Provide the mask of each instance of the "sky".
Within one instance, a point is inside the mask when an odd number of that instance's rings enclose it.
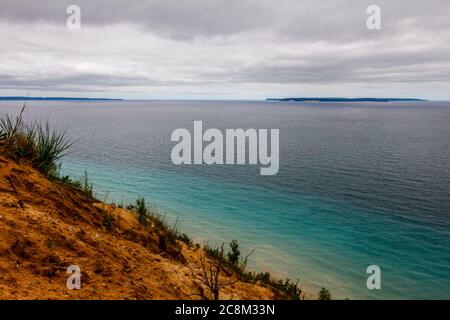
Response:
[[[408,97],[450,101],[450,0],[337,0],[329,1],[307,0],[134,0],[123,1],[115,0],[0,0],[0,95],[100,97],[140,99],[264,99],[270,97]],[[366,23],[370,15],[366,12],[368,5],[376,5],[380,8],[381,30],[369,30]],[[80,6],[80,29],[67,28],[67,21],[70,16],[66,11],[70,5]]]

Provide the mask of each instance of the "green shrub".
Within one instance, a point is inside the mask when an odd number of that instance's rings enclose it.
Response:
[[[148,210],[145,203],[145,198],[140,196],[139,196],[135,204],[135,210],[138,216],[138,220],[140,224],[145,225],[149,224],[148,223],[148,216],[149,218]]]
[[[220,249],[216,247],[211,247],[207,244],[205,244],[203,249],[204,249],[206,254],[211,258],[215,259],[219,259],[220,257]]]
[[[288,277],[284,282],[282,280],[278,280],[276,287],[287,294],[288,295],[294,300],[299,300],[303,297],[301,297],[302,291],[300,287],[298,285],[299,279],[295,282],[291,281]]]
[[[232,240],[229,245],[230,249],[226,255],[220,256],[220,248],[213,248],[208,245],[204,245],[204,250],[208,256],[214,259],[223,259],[222,263],[226,266],[232,269],[240,275],[244,276],[248,258],[255,251],[253,250],[245,257],[241,259],[240,254],[239,245],[237,240]]]
[[[239,245],[237,240],[232,240],[229,245],[231,250],[227,253],[228,262],[233,265],[238,267],[240,255]]]
[[[257,281],[258,281],[262,283],[270,283],[271,279],[271,276],[269,272],[262,272],[255,275],[256,282]]]
[[[322,287],[319,293],[318,300],[331,300],[331,296],[330,292],[326,288]]]
[[[189,246],[189,247],[193,246],[193,242],[191,238],[185,233],[180,233],[182,234],[178,234],[177,237],[178,240],[183,242]]]
[[[172,226],[169,226],[167,222],[162,215],[157,213],[156,209],[150,210],[147,206],[144,197],[139,196],[133,205],[127,205],[126,208],[133,211],[137,214],[137,218],[140,224],[146,227],[149,227],[151,221],[151,227],[154,228],[158,238],[158,244],[160,249],[169,253],[170,254],[179,255],[180,246],[176,241],[179,240],[184,242],[190,246],[192,246],[192,241],[187,234],[180,234],[177,229],[178,219],[176,221]]]
[[[304,299],[302,289],[298,286],[299,281],[291,281],[290,279],[282,280],[276,280],[272,278],[269,272],[256,273],[254,272],[247,272],[246,268],[248,257],[255,251],[253,250],[245,257],[241,259],[240,254],[239,245],[237,240],[232,240],[230,243],[230,251],[225,255],[222,253],[220,248],[210,246],[206,244],[203,248],[208,256],[212,259],[216,260],[220,260],[224,267],[228,267],[235,271],[239,276],[239,280],[251,283],[258,283],[277,290],[281,292],[291,299],[298,300]]]

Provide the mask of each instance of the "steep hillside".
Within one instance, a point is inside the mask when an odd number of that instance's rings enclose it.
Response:
[[[19,163],[8,158],[0,147],[0,299],[197,299],[212,298],[211,292],[201,281],[203,277],[201,259],[205,251],[177,240],[175,245],[161,246],[161,241],[154,225],[144,226],[138,222],[136,213],[97,201],[77,189],[57,181],[51,181],[24,161]],[[282,296],[277,290],[237,280],[237,275],[229,270],[223,273],[224,282],[233,283],[224,287],[220,292],[220,299],[272,299]],[[81,290],[71,290],[65,285],[68,277],[67,268],[71,265],[78,265],[81,270]]]

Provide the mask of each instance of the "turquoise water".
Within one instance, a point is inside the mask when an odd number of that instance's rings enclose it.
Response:
[[[112,102],[32,102],[27,111],[28,118],[47,118],[58,127],[67,129],[70,136],[79,139],[63,163],[63,171],[77,177],[88,171],[99,197],[118,202],[131,202],[139,195],[143,195],[172,222],[178,217],[181,229],[189,233],[198,241],[217,244],[238,238],[244,252],[257,249],[250,259],[250,268],[261,271],[270,271],[280,277],[298,278],[307,290],[315,292],[325,285],[336,298],[449,298],[450,272],[450,128],[450,102],[336,104],[198,101],[121,101]],[[202,120],[205,128],[280,128],[280,170],[277,176],[259,176],[259,166],[174,166],[170,160],[171,143],[170,134],[176,128],[192,129],[194,120]],[[379,265],[382,272],[382,290],[366,289],[366,267],[373,264]],[[0,109],[18,110],[17,103],[7,102]]]

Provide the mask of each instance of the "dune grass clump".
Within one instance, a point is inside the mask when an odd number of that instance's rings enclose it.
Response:
[[[139,196],[137,200],[136,201],[135,209],[137,216],[138,214],[138,219],[139,223],[145,226],[148,224],[149,212],[149,211],[146,206],[145,202],[145,198]]]
[[[13,140],[21,130],[23,122],[23,117],[22,117],[25,107],[23,107],[19,115],[15,117],[10,116],[8,113],[4,113],[0,118],[0,140],[5,143],[9,143],[13,141]]]
[[[40,172],[47,176],[56,176],[58,171],[57,161],[63,157],[72,144],[71,140],[67,137],[65,131],[59,132],[50,129],[48,122],[41,122],[35,121],[27,124],[22,117],[25,109],[25,104],[18,115],[14,117],[5,112],[0,117],[0,144],[8,155],[16,160],[25,159],[29,160]]]
[[[66,136],[66,131],[58,132],[49,128],[49,124],[47,122],[43,124],[38,122],[36,125],[35,150],[33,161],[37,166],[40,171],[47,175],[56,173],[57,167],[57,160],[64,156],[66,151],[72,144]]]

